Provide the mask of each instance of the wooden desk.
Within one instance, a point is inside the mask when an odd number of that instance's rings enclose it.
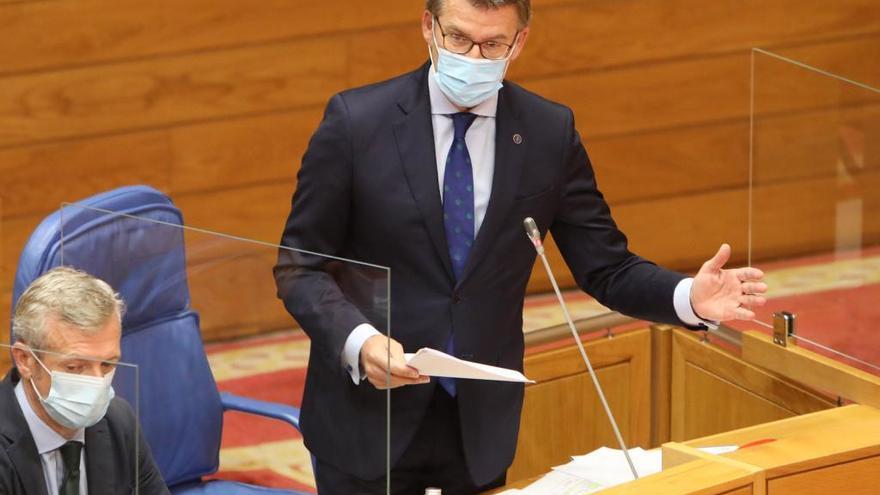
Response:
[[[668,469],[657,475],[647,477],[598,492],[604,495],[623,495],[638,494],[667,495],[687,493],[709,494],[720,493],[727,495],[750,495],[754,493],[752,487],[756,479],[760,474],[760,470],[746,466],[712,460],[696,460]],[[522,480],[484,494],[489,495],[497,494],[512,488],[525,488],[540,477]]]
[[[705,437],[684,443],[669,442],[663,446],[664,470],[657,474],[598,492],[605,495],[644,494],[660,495],[671,494],[781,495],[786,494],[813,495],[843,492],[849,494],[876,494],[880,485],[880,410],[865,405],[851,405]],[[719,456],[704,453],[696,448],[732,444],[738,445],[772,437],[774,441]],[[531,479],[511,484],[503,489],[523,488],[535,480]]]
[[[696,447],[726,444],[741,444],[764,438],[776,438],[776,441],[740,450],[721,456],[757,467],[765,471],[767,494],[795,493],[801,495],[836,493],[843,490],[848,494],[877,494],[880,487],[880,410],[864,405],[851,405],[724,433],[686,442],[685,446]]]

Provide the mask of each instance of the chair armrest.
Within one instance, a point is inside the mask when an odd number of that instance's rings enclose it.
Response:
[[[221,403],[224,411],[238,411],[275,419],[288,423],[298,430],[300,429],[299,423],[300,409],[292,406],[242,397],[228,392],[220,392]]]

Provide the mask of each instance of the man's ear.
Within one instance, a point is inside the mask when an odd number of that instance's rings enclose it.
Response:
[[[433,45],[432,36],[433,38],[433,16],[428,10],[424,10],[421,22],[421,27],[424,41],[430,46]]]
[[[14,364],[22,378],[30,380],[33,375],[33,366],[36,364],[32,354],[21,342],[16,342],[12,348],[12,353]]]
[[[515,60],[519,56],[523,49],[527,40],[530,30],[531,29],[527,26],[520,32],[513,50],[513,52],[511,55],[511,60]]]

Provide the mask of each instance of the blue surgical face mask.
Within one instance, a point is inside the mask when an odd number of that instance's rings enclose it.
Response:
[[[48,415],[54,420],[66,428],[76,430],[89,427],[95,424],[105,415],[109,405],[115,394],[111,385],[115,371],[111,371],[102,377],[79,375],[49,370],[36,355],[31,351],[35,359],[51,375],[51,385],[47,397],[42,397],[32,379],[30,381],[33,389]]]
[[[503,86],[501,82],[506,71],[509,60],[509,56],[503,59],[493,60],[482,58],[473,58],[453,53],[439,46],[437,42],[432,19],[432,36],[438,53],[436,62],[429,47],[429,55],[435,68],[435,79],[440,89],[448,99],[457,105],[464,108],[471,108],[485,101],[495,94]]]

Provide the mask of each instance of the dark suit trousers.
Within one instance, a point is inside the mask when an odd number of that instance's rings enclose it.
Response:
[[[426,487],[440,487],[444,495],[474,494],[504,485],[505,473],[492,483],[484,486],[475,486],[467,469],[462,446],[457,402],[438,385],[434,385],[435,392],[425,418],[420,425],[412,441],[391,471],[391,493],[403,495],[422,495]],[[375,480],[362,480],[341,471],[335,467],[318,459],[315,476],[319,495],[352,495],[371,494],[382,495],[386,493],[386,477]]]

